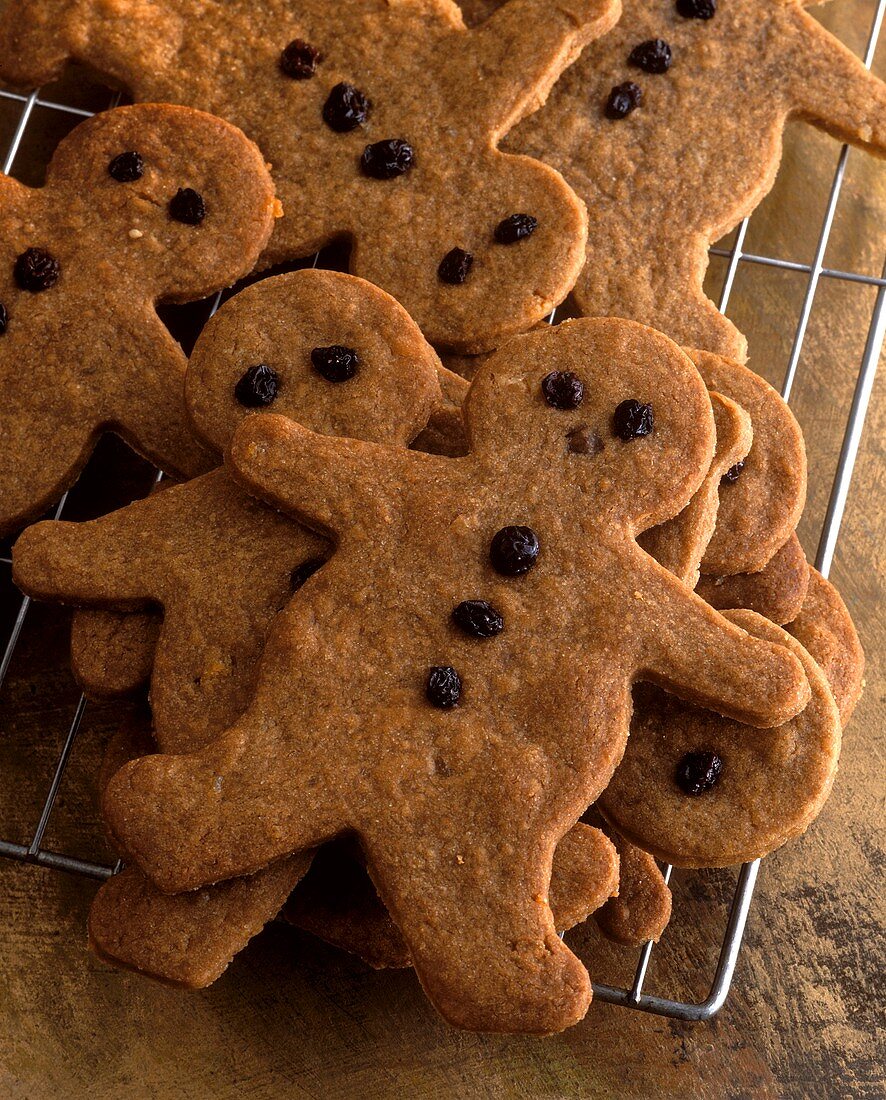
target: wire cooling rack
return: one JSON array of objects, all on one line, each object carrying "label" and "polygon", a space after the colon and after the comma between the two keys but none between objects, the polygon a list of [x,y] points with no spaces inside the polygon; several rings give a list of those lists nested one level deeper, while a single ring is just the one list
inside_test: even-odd
[{"label": "wire cooling rack", "polygon": [[[731,249],[712,248],[710,254],[727,259],[726,270],[718,306],[725,314],[740,264],[750,263],[807,275],[807,283],[781,387],[782,396],[789,401],[795,382],[820,280],[829,278],[878,288],[867,334],[815,560],[816,567],[827,577],[833,560],[880,353],[886,338],[886,262],[879,278],[825,267],[823,262],[841,195],[848,149],[841,148],[811,265],[744,251],[749,219],[740,223]],[[730,989],[757,878],[760,860],[742,865],[729,909],[718,960],[706,999],[696,1003],[668,999],[642,992],[654,944],[648,942],[641,950],[630,988],[594,984],[595,996],[601,1000],[686,1021],[710,1020],[722,1008]],[[44,838],[88,702],[82,695],[76,706],[49,782],[47,793],[29,844],[0,840],[0,857],[49,869],[105,880],[121,866],[79,858],[44,847]],[[36,107],[78,118],[91,117],[92,111],[40,97],[39,90],[27,96],[0,90],[0,99],[19,105],[20,114],[2,163],[3,174],[11,174]],[[21,600],[0,661],[1,691],[32,602],[26,596]],[[865,66],[871,66],[886,13],[886,0],[878,0],[864,55]],[[0,565],[8,571],[0,583],[11,585],[9,557],[1,556]],[[223,296],[218,294],[207,307],[206,320],[218,309]],[[66,506],[67,494],[51,513],[59,519]],[[665,866],[663,875],[668,882],[673,868]]]}]

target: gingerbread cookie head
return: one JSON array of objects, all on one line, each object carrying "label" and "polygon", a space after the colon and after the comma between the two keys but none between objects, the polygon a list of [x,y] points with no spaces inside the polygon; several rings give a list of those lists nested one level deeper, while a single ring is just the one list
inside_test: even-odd
[{"label": "gingerbread cookie head", "polygon": [[[506,462],[510,475],[534,481],[540,494],[572,497],[572,502],[593,500],[602,520],[638,533],[673,516],[685,506],[698,487],[713,457],[714,423],[708,391],[683,352],[665,337],[641,325],[621,321],[585,323],[569,321],[555,328],[542,328],[505,347],[477,373],[464,408],[470,443],[479,459],[498,466]],[[593,363],[591,375],[583,366]]]},{"label": "gingerbread cookie head", "polygon": [[56,75],[63,56],[77,56],[126,86],[137,101],[174,101],[208,110],[244,128],[270,161],[284,213],[265,258],[269,264],[304,256],[339,238],[352,242],[351,270],[384,288],[405,305],[432,343],[467,351],[490,350],[510,334],[528,329],[566,296],[582,267],[587,229],[584,207],[556,171],[538,162],[502,154],[496,144],[518,118],[541,105],[555,79],[590,39],[607,31],[619,14],[616,0],[583,0],[552,9],[547,0],[512,0],[480,29],[467,31],[455,4],[445,0],[417,0],[411,3],[358,0],[342,6],[319,0],[290,5],[241,1],[208,6],[198,0],[125,0],[112,6],[98,1],[6,0],[0,36],[0,74],[25,86]]},{"label": "gingerbread cookie head", "polygon": [[[46,186],[33,190],[0,176],[0,292],[4,321],[0,335],[0,362],[4,399],[0,415],[0,531],[10,531],[39,514],[73,482],[104,430],[115,430],[150,460],[173,474],[193,475],[213,465],[213,457],[198,443],[185,416],[183,393],[185,357],[155,312],[155,302],[198,299],[248,273],[271,232],[276,207],[271,181],[258,149],[230,124],[196,111],[169,105],[120,108],[81,123],[60,145],[48,169]],[[35,446],[43,440],[53,441],[35,456]]]},{"label": "gingerbread cookie head", "polygon": [[732,611],[725,616],[754,635],[790,648],[803,663],[811,689],[811,699],[803,711],[784,725],[760,732],[700,708],[688,706],[658,689],[645,686],[636,693],[634,716],[626,754],[597,805],[614,827],[629,840],[666,862],[686,867],[725,866],[759,858],[804,832],[820,811],[830,791],[837,768],[841,739],[840,717],[825,676],[801,645],[779,628],[751,611]]},{"label": "gingerbread cookie head", "polygon": [[269,412],[287,417],[323,433],[407,446],[444,404],[439,380],[447,373],[405,309],[384,292],[354,276],[315,268],[261,280],[231,298],[203,329],[189,361],[185,387],[188,410],[200,435],[221,454],[227,450],[238,424],[248,415]]}]

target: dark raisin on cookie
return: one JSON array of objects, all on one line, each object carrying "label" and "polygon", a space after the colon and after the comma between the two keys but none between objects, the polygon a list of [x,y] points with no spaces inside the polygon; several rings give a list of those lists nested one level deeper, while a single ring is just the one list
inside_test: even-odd
[{"label": "dark raisin on cookie", "polygon": [[604,111],[607,118],[614,120],[623,119],[640,105],[642,101],[642,90],[635,82],[625,82],[612,88],[609,95]]},{"label": "dark raisin on cookie", "polygon": [[294,39],[282,50],[279,61],[280,70],[287,76],[295,80],[305,80],[310,78],[314,75],[317,65],[322,58],[320,51],[301,39]]},{"label": "dark raisin on cookie", "polygon": [[293,570],[290,579],[291,590],[293,593],[299,590],[307,581],[312,576],[325,564],[325,560],[320,558],[307,560]]},{"label": "dark raisin on cookie", "polygon": [[681,17],[689,19],[691,18],[705,20],[713,18],[716,12],[716,0],[676,0],[676,10]]},{"label": "dark raisin on cookie", "polygon": [[567,434],[567,451],[572,454],[583,455],[595,455],[603,451],[603,443],[598,433],[583,425],[571,430]]},{"label": "dark raisin on cookie", "polygon": [[741,460],[728,469],[721,479],[731,485],[737,482],[745,466],[745,460]]},{"label": "dark raisin on cookie", "polygon": [[60,264],[47,250],[33,247],[28,249],[17,258],[14,268],[14,275],[16,283],[21,289],[35,293],[41,292],[51,288],[57,283],[60,275]]},{"label": "dark raisin on cookie", "polygon": [[197,226],[201,224],[205,218],[207,213],[206,204],[201,194],[192,188],[180,188],[170,201],[168,209],[170,217],[186,225]]},{"label": "dark raisin on cookie", "polygon": [[634,47],[629,56],[628,60],[630,64],[650,74],[662,74],[668,71],[672,63],[672,52],[668,43],[662,39],[651,39],[643,42]]},{"label": "dark raisin on cookie", "polygon": [[448,709],[454,707],[459,701],[462,688],[462,681],[456,669],[450,666],[434,666],[430,668],[426,686],[426,697],[431,704],[441,709]]},{"label": "dark raisin on cookie", "polygon": [[541,383],[541,388],[544,399],[551,407],[563,410],[570,410],[580,407],[584,397],[584,386],[580,378],[572,372],[566,371],[553,371],[544,377]]},{"label": "dark raisin on cookie", "polygon": [[717,753],[710,751],[697,751],[685,754],[678,763],[675,772],[675,782],[684,794],[694,797],[698,796],[714,787],[720,779],[723,767],[723,761]]},{"label": "dark raisin on cookie", "polygon": [[650,434],[654,428],[654,419],[653,408],[651,404],[644,404],[634,399],[630,399],[618,404],[613,416],[613,429],[616,435],[626,442]]},{"label": "dark raisin on cookie", "polygon": [[506,576],[519,576],[528,572],[537,562],[540,546],[536,533],[528,526],[510,525],[499,530],[492,540],[490,548],[490,561],[494,569],[500,574]]},{"label": "dark raisin on cookie", "polygon": [[474,258],[472,254],[460,248],[456,247],[446,254],[438,268],[438,275],[442,282],[452,285],[460,285],[464,283],[472,268]]},{"label": "dark raisin on cookie", "polygon": [[494,238],[497,243],[504,244],[514,244],[526,239],[534,233],[538,225],[538,221],[534,216],[524,213],[514,213],[502,220],[496,227],[494,233]]},{"label": "dark raisin on cookie", "polygon": [[404,174],[415,165],[415,154],[412,146],[405,139],[396,138],[383,140],[366,146],[361,157],[360,164],[363,174],[376,180],[389,180]]},{"label": "dark raisin on cookie", "polygon": [[144,173],[144,161],[141,155],[135,151],[126,151],[113,158],[108,166],[108,173],[117,183],[130,183],[141,179]]},{"label": "dark raisin on cookie", "polygon": [[326,347],[319,347],[312,350],[311,355],[311,361],[316,371],[329,382],[336,383],[344,382],[352,378],[357,372],[360,363],[358,354],[354,349],[338,345]]},{"label": "dark raisin on cookie", "polygon": [[467,634],[479,638],[491,638],[501,633],[504,628],[503,618],[493,606],[484,600],[469,600],[462,602],[456,606],[452,613],[452,618],[456,625]]},{"label": "dark raisin on cookie", "polygon": [[6,306],[2,303],[0,303],[0,335],[3,335],[7,331],[9,318]]},{"label": "dark raisin on cookie", "polygon": [[279,377],[276,371],[266,364],[262,363],[251,367],[244,373],[235,386],[235,398],[242,405],[248,408],[259,408],[269,406],[276,398],[279,388]]},{"label": "dark raisin on cookie", "polygon": [[371,104],[367,97],[352,84],[342,82],[336,85],[329,94],[323,108],[322,116],[327,125],[336,132],[341,133],[351,132],[366,122]]}]

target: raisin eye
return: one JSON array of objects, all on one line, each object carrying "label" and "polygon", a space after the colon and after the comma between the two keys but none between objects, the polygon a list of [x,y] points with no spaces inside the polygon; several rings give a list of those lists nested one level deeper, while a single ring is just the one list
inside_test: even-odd
[{"label": "raisin eye", "polygon": [[108,173],[117,183],[130,183],[141,179],[144,173],[144,161],[140,154],[134,151],[128,151],[120,154],[113,159],[108,166]]},{"label": "raisin eye", "polygon": [[349,133],[365,122],[368,116],[370,105],[368,98],[352,84],[340,83],[331,90],[322,111],[323,119],[330,128],[338,133]]},{"label": "raisin eye", "polygon": [[275,399],[279,390],[279,376],[272,368],[265,364],[259,364],[249,368],[238,381],[235,388],[235,397],[240,404],[248,408],[268,407]]},{"label": "raisin eye", "polygon": [[462,681],[456,669],[451,666],[435,666],[430,669],[426,686],[426,697],[431,704],[441,709],[450,709],[459,703],[462,687]]},{"label": "raisin eye", "polygon": [[355,375],[359,367],[360,361],[357,353],[354,349],[338,345],[313,349],[311,353],[311,361],[316,371],[329,382],[338,383],[347,381]]},{"label": "raisin eye", "polygon": [[675,772],[675,781],[682,792],[692,797],[696,797],[711,789],[719,782],[723,767],[723,761],[717,753],[710,751],[698,751],[685,754],[678,763]]},{"label": "raisin eye", "polygon": [[287,76],[295,80],[303,80],[311,78],[315,73],[317,64],[322,58],[321,52],[303,40],[297,39],[289,43],[281,53],[279,62],[281,71]]},{"label": "raisin eye", "polygon": [[196,226],[202,223],[206,216],[207,212],[206,204],[201,194],[192,188],[181,188],[169,203],[168,209],[170,217],[186,225]]},{"label": "raisin eye", "polygon": [[625,82],[612,88],[606,104],[604,112],[607,118],[614,120],[623,119],[640,105],[642,101],[642,89],[635,82]]},{"label": "raisin eye", "polygon": [[737,482],[745,466],[745,461],[742,460],[730,467],[724,475],[722,480],[730,484]]},{"label": "raisin eye", "polygon": [[563,410],[571,410],[579,407],[584,399],[584,386],[580,378],[572,372],[564,371],[554,371],[545,376],[541,384],[542,393],[545,400],[551,407]]},{"label": "raisin eye", "polygon": [[515,213],[502,220],[497,226],[494,232],[494,238],[497,243],[504,244],[515,244],[531,236],[537,228],[538,222],[534,216],[523,213]]},{"label": "raisin eye", "polygon": [[28,249],[17,258],[14,268],[14,276],[17,284],[21,289],[34,293],[38,293],[51,288],[57,283],[60,275],[60,264],[47,250],[32,247]]},{"label": "raisin eye", "polygon": [[618,405],[613,416],[613,428],[616,435],[626,442],[650,434],[654,427],[654,421],[653,408],[651,404],[644,404],[634,399],[629,399]]}]

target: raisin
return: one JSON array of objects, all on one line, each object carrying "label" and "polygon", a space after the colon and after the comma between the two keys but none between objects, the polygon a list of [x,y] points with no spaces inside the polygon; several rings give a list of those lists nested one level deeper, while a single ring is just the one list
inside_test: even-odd
[{"label": "raisin", "polygon": [[728,469],[723,476],[722,480],[730,484],[734,484],[739,478],[745,466],[745,460],[741,460]]},{"label": "raisin", "polygon": [[565,371],[554,371],[545,376],[541,383],[541,388],[545,401],[552,407],[563,410],[571,410],[580,406],[584,397],[584,386],[578,376],[571,372]]},{"label": "raisin", "polygon": [[593,455],[600,453],[603,449],[603,443],[598,433],[589,429],[584,425],[567,432],[567,449],[570,454]]},{"label": "raisin", "polygon": [[676,0],[676,9],[679,15],[687,19],[692,18],[704,20],[709,20],[715,15],[716,9],[716,0]]},{"label": "raisin", "polygon": [[631,52],[628,59],[629,63],[650,74],[662,74],[668,71],[672,63],[672,52],[668,43],[662,39],[651,39],[638,44]]},{"label": "raisin", "polygon": [[304,562],[293,570],[290,579],[291,591],[295,592],[299,590],[313,574],[325,565],[325,559],[311,559]]},{"label": "raisin", "polygon": [[311,78],[315,73],[317,64],[322,58],[320,51],[303,40],[295,39],[282,50],[279,61],[280,70],[287,76],[295,80],[305,80]]},{"label": "raisin", "polygon": [[360,162],[362,172],[369,177],[380,180],[388,180],[404,174],[414,166],[415,156],[412,146],[403,138],[385,140],[365,146]]},{"label": "raisin", "polygon": [[0,335],[3,335],[7,331],[9,318],[6,306],[2,303],[0,303]]},{"label": "raisin", "polygon": [[429,671],[426,687],[426,696],[429,702],[440,709],[448,709],[453,707],[459,702],[462,686],[461,678],[455,668],[448,666],[433,666]]},{"label": "raisin", "polygon": [[685,754],[678,763],[675,772],[675,782],[684,794],[695,797],[714,787],[721,777],[723,762],[717,753],[710,751],[697,751]]},{"label": "raisin", "polygon": [[60,275],[60,264],[47,250],[32,247],[28,249],[17,258],[14,268],[14,275],[16,282],[21,289],[35,293],[47,290],[56,284]]},{"label": "raisin", "polygon": [[201,194],[192,188],[181,188],[170,201],[168,209],[170,217],[177,221],[190,226],[196,226],[202,223],[206,216],[207,210],[205,202]]},{"label": "raisin", "polygon": [[144,162],[142,156],[137,151],[126,151],[114,157],[108,166],[109,175],[118,183],[130,183],[141,179],[144,173]]},{"label": "raisin", "polygon": [[650,434],[654,427],[654,418],[652,404],[644,404],[634,399],[629,399],[618,405],[613,416],[613,429],[616,435],[623,440],[627,441]]},{"label": "raisin", "polygon": [[268,407],[276,398],[279,388],[279,377],[276,371],[267,365],[262,363],[251,367],[245,372],[235,386],[235,397],[240,404],[248,408]]},{"label": "raisin", "polygon": [[464,283],[472,268],[474,258],[472,254],[456,246],[447,254],[440,263],[438,269],[438,275],[441,281],[453,285],[460,285]]},{"label": "raisin", "polygon": [[311,361],[317,372],[328,381],[334,383],[340,383],[351,379],[357,372],[360,362],[356,350],[338,345],[328,347],[316,348],[311,351]]},{"label": "raisin", "polygon": [[371,104],[365,95],[353,85],[346,83],[339,83],[331,91],[323,107],[322,116],[327,125],[337,133],[349,133],[366,122]]},{"label": "raisin", "polygon": [[484,600],[468,600],[459,604],[452,612],[452,619],[464,632],[475,637],[484,638],[493,637],[501,633],[504,628],[503,618],[493,606]]},{"label": "raisin", "polygon": [[494,569],[499,573],[506,576],[518,576],[527,573],[536,563],[539,552],[539,540],[534,531],[528,526],[506,526],[497,532],[491,543],[490,552],[490,561]]},{"label": "raisin", "polygon": [[496,227],[494,234],[495,242],[503,244],[512,244],[517,243],[531,236],[537,228],[538,222],[534,216],[523,213],[517,213],[509,216],[501,221]]},{"label": "raisin", "polygon": [[604,112],[607,118],[615,120],[624,118],[639,106],[642,101],[642,90],[635,82],[625,82],[612,88],[606,104]]}]

